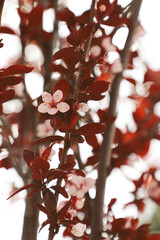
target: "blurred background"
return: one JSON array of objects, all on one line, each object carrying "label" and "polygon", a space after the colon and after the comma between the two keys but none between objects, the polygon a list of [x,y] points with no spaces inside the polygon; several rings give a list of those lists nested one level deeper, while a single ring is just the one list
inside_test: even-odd
[{"label": "blurred background", "polygon": [[[7,170],[3,168],[0,171],[0,239],[10,240],[11,239],[20,240],[23,222],[24,208],[24,199],[26,195],[25,192],[22,192],[11,199],[7,201],[7,198],[13,189],[22,186],[22,180],[17,176],[16,172],[12,169]],[[160,33],[159,28],[160,16],[159,12],[160,6],[160,1],[156,0],[152,1],[148,0],[144,0],[141,9],[139,19],[144,30],[144,36],[138,39],[136,43],[142,60],[146,64],[153,70],[160,70]],[[123,210],[123,205],[133,198],[129,192],[133,190],[133,185],[127,180],[121,170],[115,169],[107,181],[106,201],[112,198],[119,198],[119,203],[115,204],[114,211],[116,217],[131,216],[137,216],[137,212],[135,206]],[[15,58],[19,59],[21,52],[21,44],[18,36],[6,34],[0,34],[0,39],[3,38],[4,47],[0,49],[0,68],[6,67],[12,64]],[[122,130],[128,127],[134,131],[134,123],[130,116],[130,114],[134,108],[133,104],[125,99],[128,93],[130,87],[126,83],[122,83],[120,91],[120,97],[118,105],[118,118],[116,122],[117,126]],[[153,140],[150,149],[149,153],[145,158],[145,163],[141,161],[136,165],[136,170],[129,167],[123,167],[124,173],[135,178],[146,168],[148,164],[160,164],[160,142],[157,140]],[[18,33],[20,20],[17,13],[18,2],[15,0],[6,0],[2,17],[2,25],[8,26]],[[29,73],[25,79],[28,91],[33,99],[35,99],[41,95],[43,88],[43,79],[39,73]],[[142,223],[147,222],[152,220],[153,224],[153,229],[159,229],[160,225],[158,219],[160,219],[160,212],[155,203],[149,201],[145,211],[141,218]],[[79,1],[73,0],[61,0],[60,2],[66,6],[77,15],[82,14],[85,10],[90,8],[91,0],[83,0]],[[41,54],[35,46],[30,44],[30,46],[25,51],[26,58],[32,62],[38,62],[39,66],[43,63],[43,59]],[[44,13],[44,24],[43,28],[48,32],[52,30],[52,23],[54,19],[54,12],[50,9]],[[123,48],[127,34],[126,30],[122,30],[114,37],[114,44],[121,48]],[[143,91],[141,84],[145,67],[146,66],[139,61],[137,61],[137,69],[135,73],[138,81],[139,81],[139,91]],[[62,23],[60,24],[59,35],[62,37],[66,37],[69,33],[66,25]],[[46,239],[48,233],[47,226],[39,234],[38,240]],[[13,105],[9,106],[6,102],[6,111],[13,111]],[[126,5],[130,2],[126,0],[119,0],[118,2],[123,5]],[[155,110],[156,114],[160,117],[160,108],[158,105]],[[91,108],[96,107],[96,105],[89,104]],[[45,219],[42,213],[41,215],[41,220]],[[59,239],[59,237],[54,239]]]}]

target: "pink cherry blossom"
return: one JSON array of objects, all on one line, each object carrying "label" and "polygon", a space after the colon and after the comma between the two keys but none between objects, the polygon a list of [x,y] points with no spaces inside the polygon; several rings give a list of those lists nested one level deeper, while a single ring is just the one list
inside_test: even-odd
[{"label": "pink cherry blossom", "polygon": [[47,120],[43,123],[38,124],[37,129],[37,136],[39,137],[43,137],[53,135],[54,131],[50,124],[50,120]]},{"label": "pink cherry blossom", "polygon": [[86,229],[86,224],[78,223],[74,225],[73,226],[71,230],[71,232],[74,236],[78,237],[82,237],[83,236]]},{"label": "pink cherry blossom", "polygon": [[140,38],[145,36],[146,33],[144,29],[141,25],[138,25],[135,30],[134,37],[133,38],[133,42],[140,39]]},{"label": "pink cherry blossom", "polygon": [[77,209],[81,209],[84,205],[84,199],[77,199],[76,204],[75,202],[75,206]]},{"label": "pink cherry blossom", "polygon": [[116,59],[113,63],[111,67],[111,71],[115,74],[121,72],[122,72],[123,68],[122,64],[120,60],[120,58]]},{"label": "pink cherry blossom", "polygon": [[116,51],[116,46],[113,45],[111,41],[111,38],[109,37],[107,37],[102,40],[102,45],[104,49],[108,52],[112,51]]},{"label": "pink cherry blossom", "polygon": [[85,103],[81,102],[80,104],[79,102],[76,106],[77,110],[84,113],[88,111],[89,110],[89,106]]},{"label": "pink cherry blossom", "polygon": [[67,182],[66,187],[68,189],[68,193],[72,196],[76,196],[79,200],[80,199],[84,198],[85,193],[87,193],[89,189],[94,187],[95,185],[95,180],[90,178],[81,177],[81,176],[72,175],[72,179],[71,180]]},{"label": "pink cherry blossom", "polygon": [[40,104],[38,108],[38,111],[42,113],[47,113],[51,115],[53,115],[57,113],[59,110],[62,114],[63,113],[67,112],[70,108],[70,106],[66,103],[61,101],[63,97],[63,92],[61,90],[57,90],[53,95],[53,96],[49,93],[45,91],[44,91],[42,95],[43,103]]}]

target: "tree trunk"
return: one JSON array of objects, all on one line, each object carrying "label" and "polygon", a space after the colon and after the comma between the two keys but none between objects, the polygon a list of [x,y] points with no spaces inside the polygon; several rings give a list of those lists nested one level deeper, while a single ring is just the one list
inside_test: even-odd
[{"label": "tree trunk", "polygon": [[40,195],[39,193],[33,196],[34,197],[28,198],[26,200],[26,205],[24,219],[23,227],[22,240],[37,240],[37,231],[38,227],[39,211],[35,206],[36,201],[37,202],[40,202]]}]

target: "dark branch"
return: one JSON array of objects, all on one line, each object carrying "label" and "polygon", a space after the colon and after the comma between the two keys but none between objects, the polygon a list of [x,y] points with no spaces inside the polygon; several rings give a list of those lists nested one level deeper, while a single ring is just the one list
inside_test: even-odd
[{"label": "dark branch", "polygon": [[[106,174],[107,167],[110,166],[111,156],[111,146],[113,142],[115,130],[115,125],[111,124],[107,129],[105,133],[104,132],[104,137],[103,142],[101,148],[99,164],[98,172],[97,187],[96,195],[94,203],[93,216],[92,223],[91,236],[91,240],[101,240],[101,232],[103,229],[102,219],[103,217],[104,195],[105,192]],[[126,43],[121,55],[121,60],[123,67],[123,69],[126,69],[128,62],[130,52],[130,48],[132,43],[134,32],[137,25],[138,17],[140,9],[142,2],[142,0],[134,0],[133,2],[132,15],[131,17],[132,21],[132,25],[130,29]],[[121,80],[122,80],[123,72],[116,75],[112,85],[110,97],[110,99],[109,112],[108,110],[109,115],[116,116],[116,108]]]}]

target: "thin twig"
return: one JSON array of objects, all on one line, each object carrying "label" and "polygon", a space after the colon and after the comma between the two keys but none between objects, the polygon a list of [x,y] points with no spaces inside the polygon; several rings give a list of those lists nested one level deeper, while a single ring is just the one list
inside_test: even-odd
[{"label": "thin twig", "polygon": [[[94,23],[92,27],[92,28],[88,37],[85,44],[83,57],[84,61],[84,63],[86,62],[88,57],[90,48],[93,35],[94,31]],[[78,77],[76,84],[73,98],[76,99],[78,97],[80,85],[81,84],[81,80],[83,76],[83,67],[81,66],[79,70]],[[93,22],[94,15],[95,11],[95,6],[96,0],[92,0],[91,8],[90,13],[89,24],[92,24]]]},{"label": "thin twig", "polygon": [[[103,143],[102,143],[99,162],[98,175],[97,183],[96,196],[94,201],[94,205],[91,232],[91,240],[101,240],[101,232],[103,229],[102,219],[103,219],[104,194],[105,193],[106,173],[107,167],[110,166],[111,156],[111,146],[113,142],[115,130],[115,125],[111,124],[107,129],[104,135]],[[129,32],[124,49],[122,52],[121,56],[121,60],[123,67],[123,69],[126,69],[128,63],[130,46],[131,46],[135,29],[137,25],[137,22],[140,9],[142,2],[142,0],[134,0],[133,3],[132,15],[131,17],[132,21],[132,25]],[[116,75],[111,88],[110,101],[109,109],[108,111],[109,115],[116,116],[116,108],[121,80],[122,80],[123,72]]]}]

